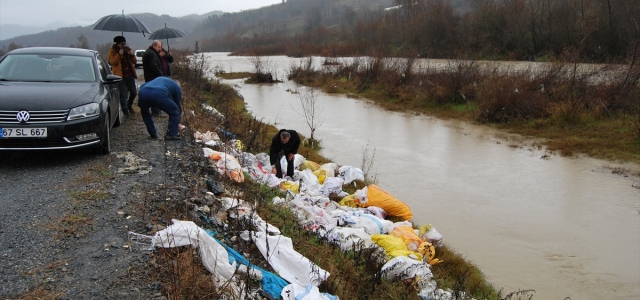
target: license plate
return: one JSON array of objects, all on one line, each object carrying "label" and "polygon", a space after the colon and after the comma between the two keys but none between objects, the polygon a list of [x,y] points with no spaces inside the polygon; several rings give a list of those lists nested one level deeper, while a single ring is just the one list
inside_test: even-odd
[{"label": "license plate", "polygon": [[0,128],[0,138],[10,138],[31,137],[47,137],[47,128]]}]

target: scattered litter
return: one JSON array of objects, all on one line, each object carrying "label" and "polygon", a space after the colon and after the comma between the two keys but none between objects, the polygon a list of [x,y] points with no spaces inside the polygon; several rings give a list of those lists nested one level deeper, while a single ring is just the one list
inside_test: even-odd
[{"label": "scattered litter", "polygon": [[137,173],[141,175],[149,173],[152,169],[148,161],[139,157],[131,152],[124,152],[120,153],[116,153],[116,156],[124,160],[126,167],[118,168],[117,173],[123,174],[132,174]]}]

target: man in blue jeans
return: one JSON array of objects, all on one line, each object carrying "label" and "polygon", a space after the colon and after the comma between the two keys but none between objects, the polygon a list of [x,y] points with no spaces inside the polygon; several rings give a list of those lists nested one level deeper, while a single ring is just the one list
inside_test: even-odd
[{"label": "man in blue jeans", "polygon": [[165,137],[166,140],[179,140],[178,128],[181,118],[181,104],[182,92],[178,83],[167,77],[158,77],[140,86],[138,94],[138,105],[141,110],[141,115],[146,126],[148,132],[153,139],[158,138],[155,126],[150,112],[150,108],[157,108],[165,112],[169,115],[168,128]]}]

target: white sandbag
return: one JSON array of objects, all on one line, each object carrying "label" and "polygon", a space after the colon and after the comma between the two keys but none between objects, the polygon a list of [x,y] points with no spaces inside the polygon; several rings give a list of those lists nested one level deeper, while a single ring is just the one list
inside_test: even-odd
[{"label": "white sandbag", "polygon": [[343,166],[339,168],[338,172],[340,177],[344,179],[345,184],[348,184],[356,180],[359,180],[364,181],[364,174],[362,170],[361,169],[350,166]]},{"label": "white sandbag", "polygon": [[365,186],[365,187],[355,192],[355,197],[360,205],[367,206],[368,198],[368,187]]},{"label": "white sandbag", "polygon": [[426,262],[421,261],[410,258],[406,256],[398,256],[388,261],[381,269],[383,275],[385,279],[390,280],[404,280],[412,278],[419,276],[426,279],[431,279],[433,276],[429,266]]},{"label": "white sandbag", "polygon": [[304,286],[295,284],[291,284],[284,287],[281,293],[282,300],[339,300],[339,297],[326,293],[321,293],[317,287],[310,285]]},{"label": "white sandbag", "polygon": [[156,233],[153,237],[152,244],[155,247],[170,248],[189,245],[198,248],[203,264],[207,270],[213,274],[218,274],[226,280],[231,279],[236,269],[235,263],[230,265],[227,251],[223,246],[218,243],[201,228],[191,221],[186,221],[172,220],[173,224],[166,228]]},{"label": "white sandbag", "polygon": [[348,214],[343,217],[346,226],[354,228],[362,228],[367,233],[371,235],[376,234],[385,234],[389,233],[393,226],[393,222],[375,217],[376,216],[362,213],[355,212]]},{"label": "white sandbag", "polygon": [[252,237],[257,247],[273,269],[284,279],[291,283],[306,286],[309,284],[317,286],[328,278],[330,274],[293,249],[293,245],[291,239],[285,236],[280,235],[276,236],[269,236],[262,232],[253,232]]},{"label": "white sandbag", "polygon": [[433,227],[431,227],[428,231],[424,233],[421,237],[423,240],[430,242],[435,246],[440,246],[442,243],[443,236]]},{"label": "white sandbag", "polygon": [[298,220],[303,226],[319,228],[322,228],[326,230],[330,230],[335,226],[333,220],[330,213],[326,211],[321,207],[325,205],[315,205],[310,201],[304,201],[298,194],[294,199],[288,203],[290,207],[292,207],[297,216]]},{"label": "white sandbag", "polygon": [[264,166],[261,162],[256,159],[254,159],[250,164],[246,163],[247,164],[243,163],[243,171],[249,174],[252,179],[259,182],[265,182],[265,183],[269,180],[263,177],[265,177],[272,174],[270,166]]},{"label": "white sandbag", "polygon": [[[299,172],[300,179],[304,184],[304,192],[309,194],[311,195],[315,195],[319,194],[319,191],[321,187],[318,181],[318,178],[313,174],[311,170],[307,169],[306,169]],[[303,190],[301,186],[301,188],[301,193]]]},{"label": "white sandbag", "polygon": [[262,152],[255,155],[255,156],[258,161],[262,163],[263,166],[270,166],[270,158],[269,154]]},{"label": "white sandbag", "polygon": [[387,213],[381,208],[374,206],[367,206],[369,207],[365,208],[365,213],[371,214],[381,219],[386,219],[387,215]]},{"label": "white sandbag", "polygon": [[[294,157],[294,170],[300,169],[299,168],[306,159],[301,155],[299,154],[295,154]],[[287,165],[287,161],[285,156],[282,156],[280,160],[281,165],[281,169],[284,175],[285,173],[286,175]]]},{"label": "white sandbag", "polygon": [[355,249],[366,248],[372,247],[374,244],[371,239],[371,235],[365,232],[363,228],[336,227],[328,233],[327,236],[328,241],[335,244],[338,244],[342,251],[347,251]]},{"label": "white sandbag", "polygon": [[344,180],[340,177],[330,177],[326,178],[322,186],[319,191],[319,195],[320,194],[328,198],[330,194],[333,193],[340,195],[344,193],[342,190],[342,187],[344,183]]},{"label": "white sandbag", "polygon": [[337,164],[333,163],[326,163],[322,165],[321,164],[320,169],[322,169],[327,170],[330,176],[334,177],[336,174],[336,169],[338,169]]},{"label": "white sandbag", "polygon": [[205,147],[203,150],[205,157],[208,157],[210,161],[212,161],[218,169],[218,173],[228,175],[231,179],[237,182],[244,182],[244,174],[242,168],[240,164],[235,157],[230,154],[213,150]]}]

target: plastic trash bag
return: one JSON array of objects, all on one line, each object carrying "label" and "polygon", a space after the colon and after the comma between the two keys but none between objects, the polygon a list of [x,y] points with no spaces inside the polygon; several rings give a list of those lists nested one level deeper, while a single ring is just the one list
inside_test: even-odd
[{"label": "plastic trash bag", "polygon": [[206,183],[208,190],[214,194],[215,196],[219,196],[224,193],[224,190],[221,184],[212,177],[211,177],[207,179]]},{"label": "plastic trash bag", "polygon": [[196,143],[202,143],[208,146],[215,146],[219,144],[220,143],[220,139],[216,132],[207,131],[206,133],[201,133],[197,130],[194,134],[194,139]]}]

